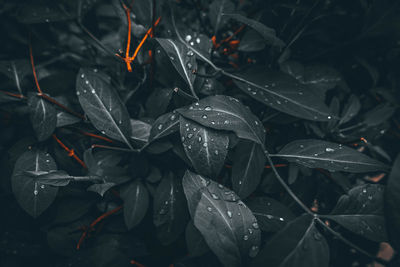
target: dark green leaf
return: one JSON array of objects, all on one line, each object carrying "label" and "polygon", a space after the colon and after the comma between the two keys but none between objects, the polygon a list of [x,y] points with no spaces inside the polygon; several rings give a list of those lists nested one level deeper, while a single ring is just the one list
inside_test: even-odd
[{"label": "dark green leaf", "polygon": [[33,128],[39,141],[43,141],[50,137],[54,131],[56,127],[57,122],[57,118],[56,111],[53,105],[42,98],[32,93],[28,95],[28,104],[30,111],[30,117]]},{"label": "dark green leaf", "polygon": [[264,146],[265,136],[265,130],[261,122],[248,109],[235,98],[222,95],[217,95],[204,98],[188,107],[177,110],[181,115],[202,125],[213,129],[231,131],[235,132],[238,137],[245,139],[251,140]]},{"label": "dark green leaf", "polygon": [[255,99],[268,106],[277,110],[291,115],[297,117],[310,120],[321,121],[328,121],[334,118],[329,109],[321,99],[311,90],[289,75],[281,72],[276,72],[267,70],[264,68],[254,67],[242,73],[239,76],[245,80],[246,82],[235,80],[236,85],[243,91]]},{"label": "dark green leaf", "polygon": [[195,226],[202,234],[207,244],[225,266],[241,266],[249,260],[249,256],[253,257],[257,255],[259,248],[261,235],[257,221],[251,212],[247,207],[234,192],[215,182],[207,179],[199,175],[187,171],[183,179],[184,190]]},{"label": "dark green leaf", "polygon": [[355,117],[358,113],[361,107],[361,104],[358,97],[355,95],[351,95],[348,100],[342,112],[340,122],[339,120],[339,124],[343,124],[349,121]]},{"label": "dark green leaf", "polygon": [[196,57],[193,56],[193,52],[184,45],[176,41],[170,39],[156,38],[158,42],[167,54],[171,62],[179,74],[193,91],[193,84],[196,76],[193,72],[197,67]]},{"label": "dark green leaf", "polygon": [[303,215],[287,224],[286,227],[273,236],[271,240],[269,240],[252,263],[251,267],[260,267],[265,266],[276,267],[329,267],[329,248],[326,240],[319,232],[315,225],[315,221],[311,215]]},{"label": "dark green leaf", "polygon": [[239,45],[238,50],[244,52],[254,52],[262,50],[266,47],[265,41],[263,37],[254,30],[248,30],[241,39]]},{"label": "dark green leaf", "polygon": [[187,224],[185,234],[186,242],[188,249],[189,255],[192,257],[200,256],[205,254],[205,253],[209,251],[209,248],[202,235],[199,231],[194,225],[193,221],[191,221]]},{"label": "dark green leaf", "polygon": [[364,237],[377,242],[382,242],[387,241],[387,235],[385,227],[383,204],[383,194],[384,188],[382,185],[374,184],[365,184],[367,185],[358,186],[350,190],[347,195],[343,195],[339,200],[336,206],[330,215],[324,216],[326,218],[333,220],[349,230]]},{"label": "dark green leaf", "polygon": [[41,182],[39,183],[49,185],[56,186],[64,186],[68,185],[71,180],[73,180],[73,177],[69,176],[65,171],[59,170],[52,170],[50,171],[25,171],[25,173],[32,176],[33,177],[35,177],[36,181]]},{"label": "dark green leaf", "polygon": [[182,143],[186,154],[190,160],[196,171],[200,174],[210,178],[217,178],[225,161],[225,159],[228,149],[229,138],[226,133],[207,128],[193,121],[186,119],[181,116],[180,119],[180,131]]},{"label": "dark green leaf", "polygon": [[141,222],[145,215],[147,211],[149,203],[149,196],[148,192],[146,188],[140,180],[136,180],[130,183],[128,187],[121,191],[121,197],[124,202],[123,208],[124,218],[125,223],[128,229],[132,229]]},{"label": "dark green leaf", "polygon": [[210,8],[209,17],[211,24],[214,28],[214,35],[216,35],[219,29],[224,26],[224,25],[227,21],[227,17],[223,17],[223,13],[230,13],[234,11],[235,7],[233,3],[229,0],[214,0],[211,4],[209,8]]},{"label": "dark green leaf", "polygon": [[236,146],[233,159],[232,176],[232,186],[234,191],[238,194],[241,199],[248,197],[257,187],[260,181],[262,173],[264,169],[265,157],[264,152],[261,146],[257,143],[245,140],[241,142]]},{"label": "dark green leaf", "polygon": [[58,191],[58,187],[55,187],[43,184],[38,181],[32,176],[25,173],[27,171],[53,171],[57,169],[55,161],[49,154],[39,150],[31,150],[24,153],[19,157],[15,164],[12,179],[12,190],[20,206],[29,214],[35,218],[37,217],[47,209],[54,200]]},{"label": "dark green leaf", "polygon": [[151,128],[150,135],[148,139],[149,143],[154,141],[155,140],[171,134],[179,130],[179,116],[175,111],[168,113],[164,114],[157,119],[153,124]]},{"label": "dark green leaf", "polygon": [[255,20],[251,19],[239,14],[229,14],[225,11],[222,17],[226,17],[237,21],[247,25],[253,29],[258,33],[264,38],[265,42],[273,46],[283,47],[285,44],[282,40],[277,37],[274,29],[270,28],[259,22]]},{"label": "dark green leaf", "polygon": [[396,108],[388,104],[380,104],[372,110],[369,111],[365,113],[363,117],[364,117],[363,123],[368,126],[376,126],[384,122],[390,118],[394,113],[396,109]]},{"label": "dark green leaf", "polygon": [[131,134],[130,138],[135,141],[141,144],[143,144],[147,143],[150,135],[151,127],[152,129],[151,125],[145,122],[140,120],[130,119],[131,129]]},{"label": "dark green leaf", "polygon": [[151,117],[157,117],[163,114],[166,110],[169,104],[172,97],[173,93],[174,92],[172,88],[156,88],[153,92],[147,99],[146,104],[147,114]]},{"label": "dark green leaf", "polygon": [[103,197],[106,192],[111,188],[115,186],[116,184],[112,182],[103,182],[105,183],[94,184],[88,187],[87,190],[87,191],[91,191],[97,193],[101,196]]},{"label": "dark green leaf", "polygon": [[400,250],[400,196],[400,153],[394,162],[385,190],[384,195],[384,204],[386,219],[388,235],[390,242],[396,250]]},{"label": "dark green leaf", "polygon": [[15,82],[15,88],[20,92],[18,93],[22,93],[22,82],[25,77],[32,72],[31,66],[30,66],[29,62],[25,59],[21,60],[1,61],[0,62],[0,73],[2,73]]},{"label": "dark green leaf", "polygon": [[279,202],[274,199],[267,197],[254,197],[245,202],[252,212],[255,217],[256,217],[262,231],[269,232],[276,232],[283,228],[287,223],[295,218],[295,216],[288,207]]},{"label": "dark green leaf", "polygon": [[355,150],[342,145],[325,141],[312,139],[306,139],[302,140],[297,140],[288,144],[275,155],[285,159],[291,162],[294,162],[310,168],[322,168],[335,171],[342,171],[355,173],[368,172],[380,170],[388,170],[388,166]]},{"label": "dark green leaf", "polygon": [[80,104],[93,125],[97,129],[109,137],[125,143],[131,148],[132,147],[129,141],[131,134],[131,127],[129,114],[124,104],[123,104],[116,91],[108,81],[97,71],[83,68],[79,71],[76,82],[76,91]]},{"label": "dark green leaf", "polygon": [[161,243],[165,245],[170,244],[176,240],[181,235],[185,229],[183,226],[187,223],[187,208],[184,194],[183,193],[181,182],[170,172],[161,182],[157,188],[154,198],[153,222],[157,229],[158,238],[160,239]]}]

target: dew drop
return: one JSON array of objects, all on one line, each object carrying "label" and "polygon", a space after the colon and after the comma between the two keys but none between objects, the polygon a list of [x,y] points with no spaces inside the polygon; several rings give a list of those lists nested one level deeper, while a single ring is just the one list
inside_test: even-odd
[{"label": "dew drop", "polygon": [[185,38],[185,41],[188,42],[192,39],[192,36],[191,35],[187,35]]},{"label": "dew drop", "polygon": [[326,117],[330,120],[332,117],[330,116]]},{"label": "dew drop", "polygon": [[189,70],[192,69],[193,66],[192,65],[189,61],[187,64],[187,67]]},{"label": "dew drop", "polygon": [[170,56],[170,60],[174,61],[176,59],[172,56]]},{"label": "dew drop", "polygon": [[157,130],[161,130],[163,127],[162,123],[161,125],[160,123],[157,128],[159,129]]},{"label": "dew drop", "polygon": [[163,208],[159,211],[160,216],[161,215],[163,215],[167,214],[167,210]]},{"label": "dew drop", "polygon": [[367,191],[365,187],[362,191],[363,193],[367,193]]},{"label": "dew drop", "polygon": [[86,76],[82,73],[80,77],[81,77],[82,79]]},{"label": "dew drop", "polygon": [[212,210],[212,208],[211,207],[207,207],[207,209],[210,213]]},{"label": "dew drop", "polygon": [[218,187],[221,189],[225,188],[222,186],[224,185],[219,184],[218,183]]},{"label": "dew drop", "polygon": [[372,195],[369,195],[368,198],[370,200],[374,199],[373,198]]},{"label": "dew drop", "polygon": [[218,200],[219,198],[216,194],[212,193],[211,195],[213,199]]},{"label": "dew drop", "polygon": [[33,194],[34,192],[34,195],[38,195],[38,190],[34,190]]},{"label": "dew drop", "polygon": [[207,119],[207,115],[203,114],[205,115],[202,115],[203,120],[204,119]]},{"label": "dew drop", "polygon": [[196,38],[196,43],[200,44],[199,43],[201,42],[200,38]]},{"label": "dew drop", "polygon": [[91,91],[94,95],[96,93],[95,90],[96,89],[92,89]]},{"label": "dew drop", "polygon": [[215,121],[211,121],[211,124],[214,125],[215,125]]},{"label": "dew drop", "polygon": [[205,111],[211,111],[212,109],[210,106],[206,106],[205,109]]},{"label": "dew drop", "polygon": [[226,120],[225,119],[224,124],[229,124],[229,122],[230,121]]},{"label": "dew drop", "polygon": [[185,141],[185,137],[183,135],[181,138],[182,143],[183,142]]},{"label": "dew drop", "polygon": [[78,95],[79,97],[80,93],[79,90],[78,92],[77,90],[76,95]]},{"label": "dew drop", "polygon": [[229,218],[232,218],[232,212],[231,211],[227,211],[227,214]]},{"label": "dew drop", "polygon": [[43,189],[45,188],[45,185],[41,185],[40,188]]},{"label": "dew drop", "polygon": [[85,84],[89,84],[89,81],[87,80],[86,79]]},{"label": "dew drop", "polygon": [[171,115],[170,120],[175,120],[176,116],[177,115]]},{"label": "dew drop", "polygon": [[46,161],[47,163],[51,161],[49,160],[48,158]]},{"label": "dew drop", "polygon": [[190,132],[187,136],[189,139],[193,137],[193,134],[191,133]]},{"label": "dew drop", "polygon": [[255,121],[255,125],[259,125],[258,121]]},{"label": "dew drop", "polygon": [[244,235],[243,240],[247,241],[249,239],[248,235]]},{"label": "dew drop", "polygon": [[280,217],[279,219],[280,221],[284,221],[284,218]]},{"label": "dew drop", "polygon": [[187,53],[187,56],[191,56],[190,57],[194,55],[193,51],[189,50]]},{"label": "dew drop", "polygon": [[253,228],[258,229],[259,227],[257,222],[255,222],[252,224]]},{"label": "dew drop", "polygon": [[215,155],[218,155],[219,153],[218,149],[217,151],[216,149],[214,152]]},{"label": "dew drop", "polygon": [[198,138],[198,142],[201,142],[202,141],[202,137],[200,135]]},{"label": "dew drop", "polygon": [[194,108],[195,107],[191,106],[190,105],[189,110],[193,110]]},{"label": "dew drop", "polygon": [[278,105],[281,104],[281,103],[278,99],[276,102]]},{"label": "dew drop", "polygon": [[192,147],[191,145],[188,145],[188,146],[189,151]]},{"label": "dew drop", "polygon": [[83,91],[83,93],[86,93],[87,92],[85,88]]},{"label": "dew drop", "polygon": [[191,40],[190,45],[193,46],[194,44],[193,40],[192,42]]},{"label": "dew drop", "polygon": [[254,257],[258,254],[259,248],[259,247],[254,245],[254,246],[251,247],[249,254],[250,257]]},{"label": "dew drop", "polygon": [[334,152],[335,150],[331,148],[326,148],[325,151],[328,152]]},{"label": "dew drop", "polygon": [[207,147],[209,145],[206,143],[207,142],[203,143],[203,147]]},{"label": "dew drop", "polygon": [[248,230],[249,234],[253,234],[253,230],[249,228]]}]

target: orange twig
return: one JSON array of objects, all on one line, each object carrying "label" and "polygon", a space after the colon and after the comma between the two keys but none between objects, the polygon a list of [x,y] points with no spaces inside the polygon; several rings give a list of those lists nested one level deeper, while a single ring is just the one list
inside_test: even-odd
[{"label": "orange twig", "polygon": [[116,208],[105,213],[100,216],[94,221],[93,221],[90,225],[82,234],[78,242],[76,249],[79,250],[81,245],[86,238],[89,232],[93,230],[94,226],[107,217],[119,211],[122,207],[122,205],[117,207]]},{"label": "orange twig", "polygon": [[39,93],[40,94],[42,94],[42,91],[39,85],[36,72],[34,64],[33,54],[32,51],[32,47],[30,43],[29,44],[29,48],[30,60],[32,68],[33,73],[36,86]]},{"label": "orange twig", "polygon": [[87,168],[87,167],[83,161],[76,155],[73,149],[69,149],[60,139],[59,140],[55,134],[52,134],[53,138],[59,143],[62,148],[68,152],[68,156],[73,157],[82,167]]},{"label": "orange twig", "polygon": [[[228,42],[235,36],[239,33],[244,29],[246,25],[243,25],[241,26],[230,36],[224,39],[219,43],[214,45],[216,49],[220,47],[223,43]],[[213,43],[215,42],[213,39]],[[214,35],[213,37],[215,37]]]},{"label": "orange twig", "polygon": [[140,49],[148,37],[151,32],[152,32],[153,27],[154,27],[155,27],[159,24],[161,17],[159,17],[155,22],[153,26],[148,30],[145,35],[142,39],[135,51],[131,59],[133,61],[136,57],[138,53],[140,50]]},{"label": "orange twig", "polygon": [[20,94],[16,94],[9,92],[1,90],[0,91],[0,92],[13,97],[22,99],[26,98],[24,95]]},{"label": "orange twig", "polygon": [[132,260],[131,259],[130,264],[135,265],[139,267],[146,267],[146,266],[134,260]]},{"label": "orange twig", "polygon": [[103,140],[110,143],[112,143],[114,142],[110,139],[106,137],[102,136],[87,132],[83,131],[79,131],[84,135],[89,136],[95,138]]}]

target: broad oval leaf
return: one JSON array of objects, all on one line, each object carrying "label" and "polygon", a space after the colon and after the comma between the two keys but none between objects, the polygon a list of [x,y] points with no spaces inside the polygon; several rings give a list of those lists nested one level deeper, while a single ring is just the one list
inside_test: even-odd
[{"label": "broad oval leaf", "polygon": [[322,168],[334,171],[340,171],[356,173],[368,172],[380,170],[388,170],[388,166],[355,150],[342,145],[325,141],[312,139],[306,139],[302,140],[297,140],[290,143],[280,150],[278,154],[274,155],[285,159],[290,162],[294,162],[310,168]]},{"label": "broad oval leaf", "polygon": [[56,127],[57,121],[57,115],[55,107],[53,105],[42,98],[32,93],[33,94],[28,94],[28,104],[30,112],[29,114],[32,125],[38,140],[43,141],[50,137],[54,131]]},{"label": "broad oval leaf", "polygon": [[181,182],[170,172],[168,175],[164,177],[157,188],[154,196],[153,219],[154,224],[157,228],[157,234],[162,244],[166,245],[172,243],[182,234],[185,229],[183,226],[187,223],[188,218],[186,201],[184,196]]},{"label": "broad oval leaf", "polygon": [[235,7],[231,0],[214,0],[210,5],[209,17],[211,24],[214,28],[214,35],[216,35],[219,29],[219,28],[223,27],[227,20],[227,18],[223,17],[223,13],[230,13],[234,11]]},{"label": "broad oval leaf", "polygon": [[228,135],[226,133],[207,128],[193,121],[187,119],[181,116],[180,119],[180,133],[182,142],[185,152],[192,164],[195,170],[200,174],[210,178],[217,178],[225,161],[228,149],[229,139]]},{"label": "broad oval leaf", "polygon": [[116,91],[112,86],[98,71],[82,68],[78,74],[76,82],[76,93],[83,109],[96,129],[109,137],[123,142],[132,148],[129,139],[131,135],[131,127],[129,114],[126,107],[122,102]]},{"label": "broad oval leaf", "polygon": [[188,107],[179,109],[177,110],[181,115],[202,125],[213,129],[231,131],[235,132],[238,137],[250,140],[262,145],[264,148],[265,136],[265,130],[259,119],[248,109],[236,99],[232,97],[221,95],[214,96],[211,96],[204,98]]},{"label": "broad oval leaf", "polygon": [[254,67],[238,75],[244,81],[234,80],[235,84],[243,91],[253,98],[270,107],[293,116],[305,119],[317,121],[328,121],[335,118],[331,113],[329,108],[325,104],[314,92],[286,73],[267,70],[264,68]]},{"label": "broad oval leaf", "polygon": [[130,119],[131,129],[131,134],[130,138],[140,144],[144,144],[147,143],[149,138],[151,129],[151,125],[145,122],[140,120]]},{"label": "broad oval leaf", "polygon": [[141,222],[145,215],[147,211],[149,203],[149,196],[148,192],[146,188],[140,180],[135,180],[126,187],[121,193],[121,198],[123,199],[124,203],[123,207],[124,219],[126,225],[129,230],[133,228]]},{"label": "broad oval leaf", "polygon": [[383,198],[384,186],[376,184],[366,184],[351,189],[346,196],[344,195],[339,199],[337,204],[331,214],[323,217],[333,220],[349,230],[364,237],[377,242],[382,242],[387,241],[387,235],[385,227],[384,212],[383,208],[384,202]]},{"label": "broad oval leaf", "polygon": [[152,125],[149,136],[148,141],[150,143],[158,139],[171,134],[179,130],[179,116],[174,110],[173,112],[167,113],[160,116]]},{"label": "broad oval leaf", "polygon": [[158,42],[167,54],[171,62],[179,74],[189,86],[192,92],[193,88],[194,81],[196,77],[193,71],[197,69],[197,65],[196,58],[191,50],[186,46],[177,41],[169,39],[159,38],[154,39]]},{"label": "broad oval leaf", "polygon": [[255,217],[256,217],[262,231],[269,232],[276,232],[283,228],[287,223],[295,219],[295,216],[288,207],[279,202],[274,199],[267,197],[254,197],[245,202],[252,212]]},{"label": "broad oval leaf", "polygon": [[265,157],[264,151],[260,145],[254,142],[244,140],[236,146],[233,159],[232,174],[232,186],[234,191],[238,194],[241,199],[248,197],[257,187],[260,181],[262,173],[264,169]]},{"label": "broad oval leaf", "polygon": [[400,205],[399,207],[400,199],[400,153],[394,162],[384,193],[384,204],[386,219],[388,235],[391,244],[399,251],[400,249]]},{"label": "broad oval leaf", "polygon": [[223,16],[237,21],[247,25],[253,29],[262,36],[267,43],[273,46],[283,47],[285,44],[282,40],[277,37],[274,29],[270,28],[263,24],[255,20],[251,19],[239,14],[232,14],[224,13]]},{"label": "broad oval leaf", "polygon": [[273,236],[262,249],[259,254],[254,260],[251,265],[253,267],[260,267],[264,266],[277,267],[329,267],[329,248],[326,239],[318,231],[314,218],[310,215],[303,215],[287,224],[284,228]]},{"label": "broad oval leaf", "polygon": [[380,104],[373,109],[365,113],[363,117],[364,117],[363,123],[369,127],[376,126],[384,122],[390,118],[394,113],[396,111],[396,107],[392,106],[389,104]]},{"label": "broad oval leaf", "polygon": [[349,121],[357,115],[361,107],[361,104],[359,98],[355,95],[351,95],[348,100],[342,112],[340,122],[339,120],[339,124],[343,124]]},{"label": "broad oval leaf", "polygon": [[55,199],[59,188],[43,184],[37,180],[31,175],[24,173],[27,171],[43,171],[47,172],[56,170],[57,168],[55,161],[49,154],[39,150],[31,150],[23,153],[18,159],[15,164],[11,182],[13,192],[20,206],[30,215],[35,218],[45,211]]},{"label": "broad oval leaf", "polygon": [[247,262],[249,258],[257,255],[260,243],[261,233],[256,219],[247,207],[234,192],[215,182],[193,173],[187,171],[183,179],[183,184],[186,197],[188,201],[190,211],[196,227],[202,234],[207,244],[225,266],[241,266]]}]

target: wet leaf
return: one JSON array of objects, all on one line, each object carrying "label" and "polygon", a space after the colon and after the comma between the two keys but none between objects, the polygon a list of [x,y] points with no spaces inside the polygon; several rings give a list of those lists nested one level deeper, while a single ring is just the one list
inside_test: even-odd
[{"label": "wet leaf", "polygon": [[322,168],[334,171],[340,171],[356,173],[368,172],[380,170],[388,170],[388,166],[381,162],[371,158],[351,148],[338,144],[320,140],[310,139],[305,139],[303,140],[297,140],[290,143],[280,150],[276,156],[286,159],[290,162],[294,162],[310,168]]},{"label": "wet leaf", "polygon": [[387,235],[385,227],[383,204],[384,199],[383,198],[384,187],[382,185],[374,184],[366,184],[352,188],[347,194],[342,196],[333,210],[330,215],[324,216],[326,218],[331,219],[338,223],[347,229],[368,239],[378,242],[387,241]]},{"label": "wet leaf", "polygon": [[246,140],[241,142],[236,146],[233,159],[232,174],[232,186],[234,191],[238,194],[241,199],[248,197],[257,187],[260,181],[262,173],[264,169],[265,157],[264,152],[262,148],[259,144],[252,142]]},{"label": "wet leaf", "polygon": [[163,137],[171,134],[179,130],[179,116],[175,111],[168,113],[164,114],[158,118],[157,119],[153,124],[151,128],[150,133],[148,140],[149,143],[153,141]]},{"label": "wet leaf", "polygon": [[145,215],[147,211],[149,203],[149,196],[148,192],[146,188],[140,180],[135,180],[126,187],[121,193],[121,198],[123,199],[124,203],[123,207],[124,219],[126,225],[129,230],[135,227],[141,222]]},{"label": "wet leaf", "polygon": [[50,185],[55,186],[64,186],[68,185],[71,180],[73,180],[73,178],[64,171],[60,170],[53,170],[49,171],[25,171],[25,174],[29,175],[35,178],[36,180],[42,184]]},{"label": "wet leaf", "polygon": [[39,141],[43,141],[50,137],[53,133],[56,127],[57,121],[57,116],[56,111],[53,105],[42,98],[33,93],[28,95],[28,104],[30,112],[30,119],[34,130]]},{"label": "wet leaf", "polygon": [[244,24],[245,24],[253,29],[258,33],[264,38],[265,42],[273,46],[283,47],[285,44],[282,40],[277,37],[274,29],[270,28],[263,24],[255,20],[251,19],[239,14],[229,14],[226,12],[224,12],[223,17],[227,17],[228,18],[233,19]]},{"label": "wet leaf", "polygon": [[162,244],[167,245],[173,242],[184,232],[185,228],[183,226],[188,222],[187,207],[181,183],[172,173],[170,173],[163,178],[157,189],[154,197],[153,216],[153,222],[157,229],[157,235]]},{"label": "wet leaf", "polygon": [[113,187],[116,186],[116,183],[110,182],[103,182],[105,183],[94,184],[88,187],[87,190],[87,191],[91,191],[97,193],[102,197],[103,197],[106,192]]},{"label": "wet leaf", "polygon": [[188,107],[179,109],[177,110],[181,115],[202,125],[213,129],[231,131],[235,132],[238,137],[245,139],[251,140],[264,146],[265,134],[265,130],[258,118],[251,113],[249,109],[248,109],[235,98],[221,95],[217,95],[204,98]]},{"label": "wet leaf", "polygon": [[109,137],[125,143],[131,148],[132,147],[129,141],[131,134],[131,127],[129,114],[126,107],[122,102],[116,91],[108,81],[104,78],[100,72],[84,68],[79,71],[76,82],[76,91],[80,104],[93,125],[96,129]]},{"label": "wet leaf", "polygon": [[145,122],[140,120],[130,119],[131,129],[131,134],[130,138],[134,141],[139,142],[137,143],[143,144],[147,143],[149,138],[151,129],[151,125]]},{"label": "wet leaf", "polygon": [[183,179],[183,186],[195,227],[200,231],[208,245],[220,260],[224,266],[241,266],[247,262],[249,258],[257,255],[260,243],[260,230],[256,219],[247,207],[234,192],[223,186],[213,181],[191,172],[187,171]]},{"label": "wet leaf", "polygon": [[279,202],[274,199],[267,197],[254,197],[245,202],[252,212],[255,217],[256,217],[262,231],[269,232],[276,232],[283,228],[287,223],[295,219],[295,216],[288,207]]},{"label": "wet leaf", "polygon": [[171,88],[156,88],[151,95],[147,98],[146,105],[147,112],[150,117],[157,117],[163,114],[166,110],[169,104],[173,94],[173,89]]},{"label": "wet leaf", "polygon": [[214,28],[214,35],[216,35],[219,29],[223,27],[227,21],[227,18],[223,16],[223,13],[230,13],[234,11],[235,7],[233,3],[229,0],[214,0],[211,4],[209,8],[210,12],[209,13],[209,17],[211,24]]},{"label": "wet leaf", "polygon": [[58,191],[58,187],[46,185],[38,181],[33,177],[24,173],[27,171],[53,171],[57,169],[55,161],[49,154],[39,150],[30,150],[23,153],[18,159],[15,164],[11,182],[13,192],[20,206],[30,215],[35,218],[44,212],[51,204],[55,199]]},{"label": "wet leaf", "polygon": [[384,195],[384,204],[386,219],[388,235],[391,244],[398,250],[400,249],[400,205],[399,207],[400,199],[400,153],[394,162],[385,190]]},{"label": "wet leaf", "polygon": [[180,133],[183,146],[186,154],[190,160],[195,170],[200,174],[210,178],[217,178],[225,161],[225,158],[227,154],[229,139],[226,133],[207,128],[193,121],[180,117]]},{"label": "wet leaf", "polygon": [[176,70],[183,79],[193,91],[193,86],[196,75],[192,71],[197,69],[196,57],[194,57],[192,52],[184,45],[176,41],[169,39],[157,38],[154,40],[158,41],[158,42],[167,54],[172,64]]},{"label": "wet leaf", "polygon": [[321,235],[316,227],[314,218],[309,215],[303,215],[287,224],[286,227],[273,236],[262,249],[259,254],[254,260],[251,265],[253,267],[258,267],[265,266],[265,263],[272,267],[290,267],[294,266],[299,267],[329,267],[329,248],[326,239]]},{"label": "wet leaf", "polygon": [[311,90],[289,75],[281,72],[276,72],[267,70],[264,68],[254,67],[238,75],[240,77],[247,81],[246,82],[235,80],[235,83],[242,91],[264,104],[279,111],[289,114],[293,116],[305,119],[317,121],[328,121],[335,118],[331,113],[329,109],[321,99]]}]

